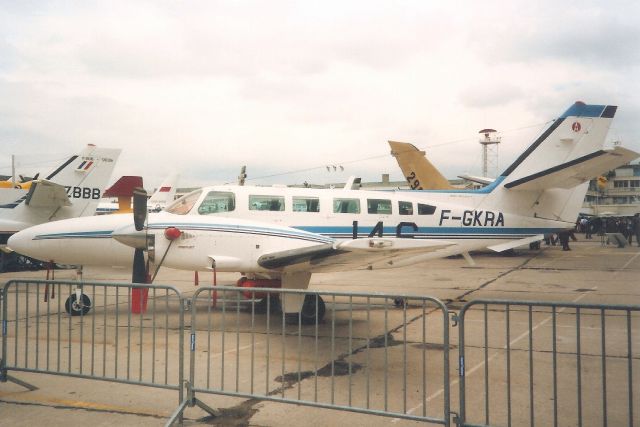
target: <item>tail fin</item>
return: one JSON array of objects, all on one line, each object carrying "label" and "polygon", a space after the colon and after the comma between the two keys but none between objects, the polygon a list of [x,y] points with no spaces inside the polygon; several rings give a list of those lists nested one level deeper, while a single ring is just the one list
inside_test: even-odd
[{"label": "tail fin", "polygon": [[619,147],[613,150],[604,150],[605,139],[617,107],[604,105],[590,105],[577,101],[545,131],[533,143],[496,181],[492,187],[493,201],[508,205],[512,211],[518,211],[524,216],[530,216],[573,224],[577,217],[587,191],[588,181],[607,171],[627,163],[639,154]]},{"label": "tail fin", "polygon": [[[30,205],[26,203],[19,203],[9,210],[3,211],[2,219],[16,221],[24,224],[33,225],[49,221],[76,217],[93,215],[111,175],[121,150],[117,149],[100,148],[89,144],[80,154],[74,155],[52,172],[43,180],[35,181],[28,195],[23,198],[32,201]],[[68,199],[62,200],[65,192]]]},{"label": "tail fin", "polygon": [[595,105],[590,105],[580,102],[576,102],[547,129],[501,176],[506,188],[512,188],[526,181],[531,181],[547,175],[554,171],[571,167],[579,163],[588,156],[594,156],[603,149],[604,143],[612,120],[616,112],[617,106]]},{"label": "tail fin", "polygon": [[425,152],[419,150],[413,144],[393,141],[388,141],[391,148],[391,153],[396,159],[404,175],[412,189],[425,190],[444,190],[453,189],[449,182],[425,156]]},{"label": "tail fin", "polygon": [[164,209],[166,206],[174,201],[176,190],[176,186],[179,176],[179,175],[174,173],[165,178],[165,179],[157,190],[153,194],[149,200],[148,204],[149,208],[156,212]]}]

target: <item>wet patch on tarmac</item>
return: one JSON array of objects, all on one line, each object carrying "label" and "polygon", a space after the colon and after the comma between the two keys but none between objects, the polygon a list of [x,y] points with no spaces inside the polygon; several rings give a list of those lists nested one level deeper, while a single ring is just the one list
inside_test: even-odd
[{"label": "wet patch on tarmac", "polygon": [[[349,375],[349,371],[352,374],[357,372],[362,369],[363,366],[360,364],[352,362],[349,369],[349,363],[342,359],[338,359],[333,364],[333,376],[340,376]],[[318,370],[318,376],[325,377],[332,377],[332,367],[330,363]]]},{"label": "wet patch on tarmac", "polygon": [[[404,342],[393,339],[393,335],[390,331],[389,333],[380,335],[376,337],[370,339],[369,342],[368,348],[379,348],[390,347],[400,345]],[[360,350],[366,348],[366,345],[364,348],[362,347],[354,352],[354,354]],[[385,341],[386,338],[386,343]]]},{"label": "wet patch on tarmac", "polygon": [[[250,399],[232,407],[218,409],[220,415],[216,416],[208,416],[196,420],[197,423],[205,423],[213,426],[238,427],[248,427],[250,424],[250,420],[259,410],[253,407],[260,402],[258,399]],[[189,423],[185,421],[185,425],[189,425]]]},{"label": "wet patch on tarmac", "polygon": [[[321,368],[317,370],[316,375],[319,377],[331,377],[349,375],[349,373],[353,374],[361,370],[364,367],[360,364],[352,362],[350,368],[348,362],[341,358],[334,361],[332,365],[331,361]],[[283,386],[288,388],[300,381],[314,376],[314,371],[303,371],[301,372],[292,372],[276,377],[274,380],[283,384]]]},{"label": "wet patch on tarmac", "polygon": [[[412,346],[417,349],[423,350],[440,350],[440,351],[444,350],[444,345],[439,343],[423,343],[419,344],[413,344]],[[450,344],[449,349],[456,349],[459,347],[458,346],[454,344]]]}]

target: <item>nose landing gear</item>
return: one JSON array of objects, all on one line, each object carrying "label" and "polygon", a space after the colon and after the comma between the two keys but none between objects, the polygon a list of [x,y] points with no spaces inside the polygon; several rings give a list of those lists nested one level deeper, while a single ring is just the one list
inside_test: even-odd
[{"label": "nose landing gear", "polygon": [[67,299],[65,303],[65,308],[66,312],[72,316],[77,316],[86,315],[90,311],[91,307],[91,299],[87,295],[82,293],[81,289],[76,289],[75,293],[71,294]]}]

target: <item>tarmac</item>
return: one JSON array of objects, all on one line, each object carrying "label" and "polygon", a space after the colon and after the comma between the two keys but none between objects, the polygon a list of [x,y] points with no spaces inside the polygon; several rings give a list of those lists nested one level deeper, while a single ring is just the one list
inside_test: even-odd
[{"label": "tarmac", "polygon": [[[445,302],[450,310],[457,312],[467,302],[479,299],[491,299],[529,301],[640,305],[640,248],[635,245],[622,248],[601,243],[600,239],[586,240],[578,233],[578,241],[570,243],[572,251],[562,251],[559,246],[541,246],[541,250],[519,249],[509,255],[483,253],[472,255],[476,265],[471,267],[462,257],[435,260],[403,268],[378,271],[357,271],[328,274],[317,274],[312,277],[311,290],[397,294],[429,295]],[[178,406],[176,391],[37,373],[9,372],[13,376],[39,387],[33,392],[10,382],[0,383],[0,426],[105,426],[109,425],[162,426]],[[198,395],[207,405],[221,410],[221,416],[212,418],[199,408],[189,408],[185,413],[185,425],[256,426],[329,425],[371,426],[394,425],[403,426],[424,424],[415,421],[251,399],[212,395]],[[186,295],[192,295],[195,290],[193,273],[162,269],[155,282],[174,286]],[[124,269],[86,268],[83,273],[85,281],[129,282],[130,273]],[[0,274],[0,285],[14,278],[45,279],[45,271]],[[452,382],[451,411],[457,411],[458,402],[456,361],[452,360],[450,376]],[[640,327],[633,329],[634,372],[639,372]],[[240,275],[225,273],[217,276],[218,285],[233,285]],[[75,270],[56,270],[56,279],[75,279]],[[618,397],[613,383],[609,390],[611,403],[628,398],[625,390]],[[518,425],[527,420],[527,414],[519,414],[512,424]],[[504,359],[496,358],[491,369],[501,370]],[[637,413],[640,408],[639,393],[635,393],[633,407]],[[492,385],[492,394],[500,393],[501,384]],[[212,278],[200,274],[200,286]],[[617,425],[615,415],[610,413],[609,425]],[[457,331],[452,327],[452,343],[457,343]],[[535,381],[552,381],[548,376],[540,375]],[[618,350],[623,354],[627,350],[623,339]],[[398,320],[395,316],[388,327],[395,328]],[[536,419],[537,425],[548,425],[544,420]],[[638,316],[633,317],[634,326],[639,322]],[[480,401],[470,405],[483,406]],[[393,394],[390,399],[401,399]]]}]

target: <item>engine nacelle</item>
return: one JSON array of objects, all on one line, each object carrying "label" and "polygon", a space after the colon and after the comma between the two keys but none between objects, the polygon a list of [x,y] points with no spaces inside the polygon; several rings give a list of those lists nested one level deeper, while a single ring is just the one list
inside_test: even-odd
[{"label": "engine nacelle", "polygon": [[[246,289],[261,288],[281,288],[281,280],[277,279],[250,279],[243,276],[237,282],[237,287],[248,288]],[[243,292],[243,296],[247,299],[261,299],[266,298],[269,293],[267,292],[259,292],[248,290]],[[272,295],[272,299],[273,298],[278,295]]]}]

